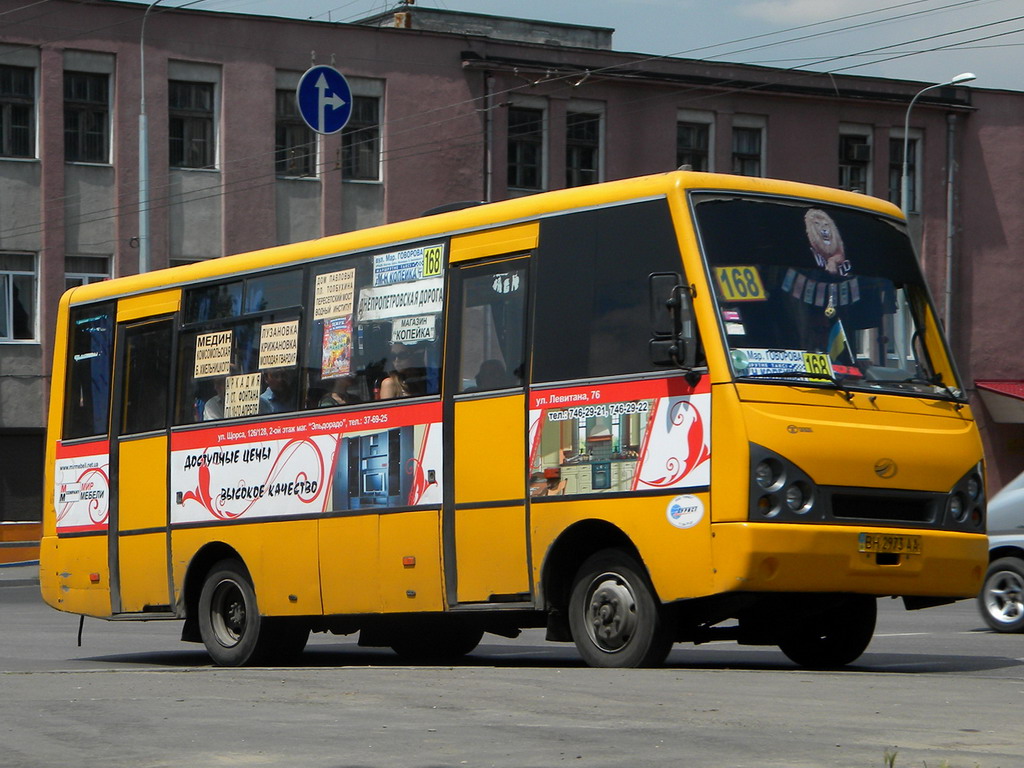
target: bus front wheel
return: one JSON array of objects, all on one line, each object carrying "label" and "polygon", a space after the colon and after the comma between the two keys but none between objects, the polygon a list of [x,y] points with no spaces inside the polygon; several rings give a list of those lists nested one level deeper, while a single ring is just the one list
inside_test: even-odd
[{"label": "bus front wheel", "polygon": [[664,661],[672,645],[671,635],[665,625],[662,610],[642,566],[633,557],[619,550],[603,550],[589,557],[580,568],[574,582],[569,605],[569,622],[575,645],[586,663],[591,666],[626,668],[656,666]]},{"label": "bus front wheel", "polygon": [[792,619],[784,635],[779,642],[779,648],[791,660],[801,666],[814,669],[831,669],[848,665],[861,656],[868,646],[873,636],[877,615],[877,601],[875,597],[860,595],[850,595],[829,599],[823,606]]},{"label": "bus front wheel", "polygon": [[220,666],[242,666],[262,663],[272,659],[278,662],[289,661],[304,649],[309,633],[309,627],[290,623],[282,619],[269,619],[260,615],[253,585],[243,564],[234,558],[218,562],[211,570],[204,581],[198,604],[198,615],[201,638],[212,660]]}]

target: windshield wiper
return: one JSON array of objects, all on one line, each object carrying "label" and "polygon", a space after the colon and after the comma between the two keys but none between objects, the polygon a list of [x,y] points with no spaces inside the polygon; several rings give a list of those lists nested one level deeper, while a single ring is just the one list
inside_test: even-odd
[{"label": "windshield wiper", "polygon": [[744,374],[737,376],[740,379],[758,379],[765,378],[788,379],[793,378],[822,380],[830,383],[843,393],[844,397],[849,400],[853,396],[838,378],[833,375],[819,372],[801,371],[779,371],[781,372]]},{"label": "windshield wiper", "polygon": [[916,376],[909,377],[895,382],[902,384],[921,384],[939,388],[945,392],[951,400],[958,401],[964,399],[942,382],[941,376],[937,376],[931,378]]}]

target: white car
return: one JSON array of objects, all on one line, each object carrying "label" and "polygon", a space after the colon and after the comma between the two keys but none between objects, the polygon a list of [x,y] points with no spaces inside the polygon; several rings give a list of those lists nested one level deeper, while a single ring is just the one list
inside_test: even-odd
[{"label": "white car", "polygon": [[989,540],[989,566],[982,589],[978,597],[978,603],[983,618],[992,629],[998,632],[1024,632],[1024,474],[1023,472],[990,499],[987,512],[987,524]]}]

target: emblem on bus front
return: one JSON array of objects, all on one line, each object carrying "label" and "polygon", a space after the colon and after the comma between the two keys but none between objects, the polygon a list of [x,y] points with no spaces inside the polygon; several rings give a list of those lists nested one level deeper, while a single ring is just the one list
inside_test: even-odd
[{"label": "emblem on bus front", "polygon": [[893,477],[897,474],[898,468],[894,460],[887,458],[877,460],[874,466],[874,470],[877,475],[884,479],[889,479]]}]

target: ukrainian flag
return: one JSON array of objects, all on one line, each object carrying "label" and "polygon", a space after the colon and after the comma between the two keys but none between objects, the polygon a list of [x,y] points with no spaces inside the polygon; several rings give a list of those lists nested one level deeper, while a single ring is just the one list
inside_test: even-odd
[{"label": "ukrainian flag", "polygon": [[[830,358],[833,362],[837,361],[842,353],[849,350],[847,338],[841,322],[838,317],[829,332],[828,346],[828,350]],[[851,359],[853,354],[850,354]]]}]

